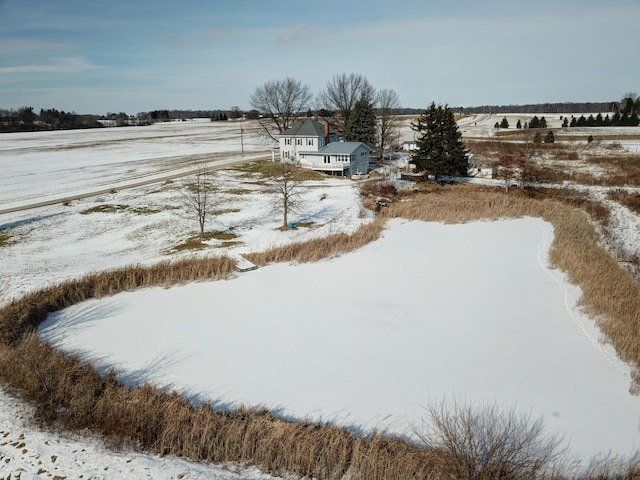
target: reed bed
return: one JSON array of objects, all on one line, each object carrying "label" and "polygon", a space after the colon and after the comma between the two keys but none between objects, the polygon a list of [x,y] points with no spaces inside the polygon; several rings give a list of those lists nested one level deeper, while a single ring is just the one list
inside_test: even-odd
[{"label": "reed bed", "polygon": [[[164,262],[152,267],[130,267],[91,275],[46,288],[16,300],[0,309],[0,380],[11,385],[36,406],[39,418],[49,423],[58,423],[66,428],[99,432],[113,445],[140,448],[163,455],[170,454],[207,462],[236,462],[259,465],[266,472],[322,479],[402,479],[453,478],[451,453],[375,433],[367,436],[355,435],[347,429],[333,425],[283,419],[267,411],[244,408],[218,410],[206,403],[195,405],[174,392],[164,391],[147,384],[133,388],[119,384],[114,371],[100,376],[89,364],[74,356],[65,356],[40,340],[34,330],[47,314],[85,300],[149,286],[165,286],[192,281],[226,278],[234,270],[234,262],[223,257],[215,259],[193,259],[176,262]],[[453,187],[447,186],[409,196],[383,209],[377,218],[350,235],[340,234],[249,255],[251,261],[260,265],[275,261],[308,262],[350,251],[378,238],[387,218],[395,217],[452,223],[530,216],[541,217],[553,224],[556,235],[549,254],[552,264],[567,272],[570,280],[582,287],[584,308],[599,319],[602,329],[624,360],[636,365],[640,363],[640,289],[602,246],[586,212],[563,199],[553,199],[466,185]],[[637,464],[624,463],[614,469],[608,462],[601,462],[582,478],[598,470],[598,479],[615,478],[623,466],[625,478],[640,478]],[[523,478],[512,472],[495,478]]]},{"label": "reed bed", "polygon": [[260,266],[275,262],[292,262],[305,263],[333,257],[356,249],[377,239],[384,226],[384,219],[379,217],[360,227],[353,234],[339,233],[330,235],[326,237],[309,240],[271,248],[262,252],[250,253],[244,256],[251,262]]}]

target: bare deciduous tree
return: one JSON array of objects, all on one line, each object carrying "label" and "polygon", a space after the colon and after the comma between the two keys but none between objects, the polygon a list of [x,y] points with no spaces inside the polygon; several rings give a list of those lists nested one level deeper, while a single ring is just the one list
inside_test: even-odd
[{"label": "bare deciduous tree", "polygon": [[185,209],[187,210],[186,216],[189,218],[197,218],[199,225],[199,241],[205,240],[205,227],[207,219],[212,213],[214,207],[219,199],[219,193],[212,173],[203,167],[199,167],[195,172],[184,180],[182,186],[181,193]]},{"label": "bare deciduous tree", "polygon": [[348,123],[351,113],[356,103],[363,98],[370,103],[374,103],[375,97],[375,89],[363,75],[353,73],[348,75],[344,74],[334,75],[332,79],[327,83],[326,89],[320,92],[318,99],[319,104],[322,108],[335,114],[334,116],[326,119],[339,133],[344,134],[345,128]]},{"label": "bare deciduous tree", "polygon": [[276,173],[272,179],[273,185],[274,202],[273,207],[274,211],[282,212],[283,216],[283,227],[287,229],[289,214],[297,211],[303,206],[303,198],[304,188],[303,184],[298,178],[296,174],[299,168],[288,162],[279,162]]},{"label": "bare deciduous tree", "polygon": [[510,187],[513,186],[516,180],[517,168],[516,163],[516,153],[513,151],[514,149],[501,142],[499,144],[499,157],[496,163],[496,177],[504,182],[505,191],[508,192]]},{"label": "bare deciduous tree", "polygon": [[266,81],[263,85],[256,87],[255,91],[250,95],[250,103],[252,107],[263,115],[261,124],[268,135],[275,140],[275,135],[288,129],[297,115],[308,110],[312,97],[310,88],[302,82],[291,77],[283,79]]},{"label": "bare deciduous tree", "polygon": [[378,138],[379,154],[381,158],[384,158],[385,149],[390,148],[393,143],[398,141],[400,137],[400,123],[398,119],[398,112],[401,106],[398,94],[393,89],[384,89],[377,93],[378,117]]},{"label": "bare deciduous tree", "polygon": [[538,155],[538,149],[537,144],[533,142],[531,134],[526,134],[524,145],[515,145],[507,143],[500,143],[500,157],[496,163],[497,171],[496,173],[498,178],[504,181],[505,190],[508,191],[510,187],[516,185],[523,189],[527,184],[538,181],[539,169],[536,163]]},{"label": "bare deciduous tree", "polygon": [[521,478],[532,479],[561,473],[568,466],[566,457],[567,449],[560,437],[546,434],[541,418],[532,422],[530,415],[518,414],[515,410],[501,411],[496,405],[486,405],[476,408],[462,402],[449,402],[443,401],[427,407],[429,418],[416,433],[426,446],[446,453],[446,477],[461,480],[492,480]]}]

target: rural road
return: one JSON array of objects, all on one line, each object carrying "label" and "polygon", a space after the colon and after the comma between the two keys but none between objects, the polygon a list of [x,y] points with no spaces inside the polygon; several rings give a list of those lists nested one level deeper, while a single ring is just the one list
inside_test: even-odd
[{"label": "rural road", "polygon": [[203,154],[201,155],[191,155],[181,159],[187,161],[188,167],[183,166],[173,171],[160,174],[141,176],[134,180],[127,180],[113,183],[107,186],[98,186],[63,194],[32,199],[0,205],[0,215],[28,210],[67,202],[97,195],[108,193],[114,190],[123,190],[158,183],[193,174],[193,167],[203,167],[209,170],[217,170],[254,161],[270,159],[271,155],[265,154],[251,155],[238,160],[236,156],[232,159],[217,159],[211,162],[211,155]]}]

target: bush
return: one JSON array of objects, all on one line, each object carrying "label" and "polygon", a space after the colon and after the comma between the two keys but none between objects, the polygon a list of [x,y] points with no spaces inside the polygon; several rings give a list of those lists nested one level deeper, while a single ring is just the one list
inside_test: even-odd
[{"label": "bush", "polygon": [[416,434],[424,443],[427,448],[441,451],[447,459],[445,476],[448,478],[476,480],[521,479],[540,478],[552,474],[557,475],[564,468],[566,452],[559,437],[546,435],[541,418],[532,422],[529,415],[521,415],[512,410],[504,412],[494,405],[487,405],[476,408],[458,401],[450,402],[443,401],[427,407],[429,419]]},{"label": "bush", "polygon": [[544,143],[554,143],[555,141],[555,137],[552,131],[549,130],[545,136],[544,139]]}]

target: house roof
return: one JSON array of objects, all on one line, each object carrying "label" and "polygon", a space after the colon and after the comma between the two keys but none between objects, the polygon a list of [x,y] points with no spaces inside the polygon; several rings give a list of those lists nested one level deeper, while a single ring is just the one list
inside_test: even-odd
[{"label": "house roof", "polygon": [[368,150],[369,152],[372,151],[367,145],[361,142],[333,142],[321,148],[316,152],[304,152],[305,154],[326,155],[349,155],[353,153],[357,150],[362,146]]},{"label": "house roof", "polygon": [[[325,137],[325,124],[314,120],[310,118],[305,118],[304,120],[295,122],[286,130],[279,135],[282,136],[293,136],[316,137]],[[331,130],[330,134],[335,134],[337,133]]]}]

